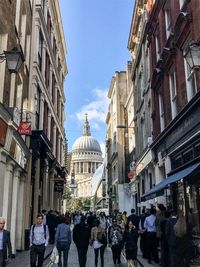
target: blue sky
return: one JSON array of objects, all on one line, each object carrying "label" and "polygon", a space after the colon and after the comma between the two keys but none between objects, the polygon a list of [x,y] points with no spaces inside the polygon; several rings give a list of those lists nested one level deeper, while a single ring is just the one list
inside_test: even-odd
[{"label": "blue sky", "polygon": [[130,54],[127,48],[128,39],[130,28],[134,4],[134,0],[59,0],[61,10],[63,25],[67,47],[67,56],[68,74],[66,78],[65,84],[66,106],[65,110],[66,116],[65,128],[68,140],[69,150],[70,151],[74,141],[82,134],[82,127],[85,113],[88,112],[92,135],[98,140],[101,145],[105,144],[106,132],[106,127],[105,120],[107,112],[108,103],[107,94],[112,77],[116,71],[120,71],[125,70],[127,61],[130,60]]}]

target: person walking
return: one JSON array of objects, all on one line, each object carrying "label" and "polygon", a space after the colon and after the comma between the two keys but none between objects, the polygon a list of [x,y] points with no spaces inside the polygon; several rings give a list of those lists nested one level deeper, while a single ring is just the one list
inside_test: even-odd
[{"label": "person walking", "polygon": [[[48,226],[44,224],[43,223],[43,216],[42,214],[38,214],[37,217],[37,223],[31,226],[30,237],[29,235],[30,241],[30,263],[31,267],[42,267],[43,265],[45,250],[46,246],[48,245],[49,237],[49,233]],[[36,264],[37,261],[37,266]]]},{"label": "person walking", "polygon": [[156,234],[156,226],[155,221],[156,223],[156,211],[153,207],[150,211],[150,216],[147,217],[144,222],[144,227],[147,231],[147,253],[148,263],[151,264],[151,260],[153,259],[157,264],[159,262],[158,253],[158,244]]},{"label": "person walking", "polygon": [[108,232],[108,238],[109,246],[110,246],[112,251],[113,261],[115,265],[116,266],[120,264],[121,262],[121,254],[123,243],[123,239],[121,227],[118,224],[117,226],[117,221],[116,219],[112,219],[112,225],[109,227]]},{"label": "person walking", "polygon": [[175,212],[172,212],[172,213],[169,219],[167,220],[165,230],[165,234],[166,240],[169,250],[169,259],[168,266],[172,267],[176,267],[176,249],[177,251],[176,244],[176,238],[174,229],[174,225],[175,225],[177,221],[177,217]]},{"label": "person walking", "polygon": [[11,258],[12,254],[12,250],[10,238],[10,232],[4,229],[5,225],[5,219],[1,217],[0,218],[0,267],[5,267],[8,258]]},{"label": "person walking", "polygon": [[130,221],[132,221],[136,228],[139,229],[139,219],[140,221],[139,215],[138,217],[135,213],[135,209],[131,209],[131,215],[129,215],[127,219],[127,223]]},{"label": "person walking", "polygon": [[79,212],[77,212],[77,213],[74,217],[74,221],[73,219],[74,225],[81,223],[80,222],[81,216]]},{"label": "person walking", "polygon": [[95,267],[99,266],[98,265],[98,258],[99,252],[100,250],[101,266],[102,267],[104,267],[104,254],[106,243],[107,243],[105,231],[100,225],[100,221],[99,220],[95,220],[94,224],[96,225],[91,229],[91,241],[94,249],[95,257]]},{"label": "person walking", "polygon": [[106,232],[107,226],[108,228],[108,223],[104,212],[101,212],[99,216],[99,219],[101,228],[103,228]]},{"label": "person walking", "polygon": [[127,217],[127,213],[125,210],[122,214],[122,219],[123,223],[125,226],[126,228],[128,219]]},{"label": "person walking", "polygon": [[136,266],[137,252],[137,247],[138,233],[137,229],[134,225],[132,221],[129,221],[128,225],[128,229],[124,230],[123,241],[125,249],[125,253],[127,262],[127,267],[134,267]]},{"label": "person walking", "polygon": [[149,214],[149,210],[144,208],[143,207],[142,214],[140,217],[139,227],[140,239],[140,249],[142,252],[144,260],[145,259],[147,259],[147,233],[145,228],[144,227],[144,222],[147,216],[148,218]]},{"label": "person walking", "polygon": [[75,225],[73,231],[73,240],[77,248],[78,253],[79,265],[81,267],[86,267],[87,253],[89,243],[90,235],[90,230],[89,226],[85,223],[86,219],[86,217],[85,216],[81,216],[80,223]]},{"label": "person walking", "polygon": [[62,252],[63,254],[63,267],[67,267],[68,265],[68,254],[71,242],[71,233],[70,226],[66,224],[66,217],[63,216],[61,219],[61,224],[58,225],[56,231],[55,237],[56,245],[58,251],[59,257],[58,267],[62,267]]},{"label": "person walking", "polygon": [[49,242],[50,244],[54,244],[55,240],[55,230],[57,226],[57,218],[54,211],[52,210],[50,210],[46,216],[46,223],[48,226],[50,238],[49,237]]}]

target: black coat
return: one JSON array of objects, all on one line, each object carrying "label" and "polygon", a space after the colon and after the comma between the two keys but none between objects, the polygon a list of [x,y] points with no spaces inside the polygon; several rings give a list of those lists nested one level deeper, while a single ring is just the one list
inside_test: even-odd
[{"label": "black coat", "polygon": [[171,247],[175,247],[176,245],[176,238],[174,230],[174,225],[176,224],[177,220],[177,218],[169,218],[166,223],[165,231],[166,239],[168,243],[169,246]]},{"label": "black coat", "polygon": [[127,221],[127,226],[129,222],[129,221],[133,221],[132,222],[137,229],[139,229],[139,220],[140,220],[139,216],[138,216],[135,214],[130,214],[132,215],[128,216]]},{"label": "black coat", "polygon": [[137,252],[137,244],[138,236],[138,232],[137,228],[133,228],[131,231],[127,230],[124,231],[123,239],[124,245],[126,250],[133,250]]},{"label": "black coat", "polygon": [[6,230],[3,230],[3,253],[4,259],[7,259],[8,257],[11,258],[12,252],[12,250],[10,238],[10,232]]},{"label": "black coat", "polygon": [[90,229],[88,225],[84,223],[80,223],[76,225],[75,224],[73,231],[73,240],[77,247],[88,247],[89,243],[90,235]]}]

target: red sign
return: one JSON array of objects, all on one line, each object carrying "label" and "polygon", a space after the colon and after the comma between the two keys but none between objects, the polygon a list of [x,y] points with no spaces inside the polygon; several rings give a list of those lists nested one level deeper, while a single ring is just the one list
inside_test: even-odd
[{"label": "red sign", "polygon": [[131,179],[135,178],[135,171],[132,171],[128,172],[128,178]]},{"label": "red sign", "polygon": [[30,135],[31,133],[31,122],[20,122],[20,124],[18,128],[18,131],[20,135]]}]

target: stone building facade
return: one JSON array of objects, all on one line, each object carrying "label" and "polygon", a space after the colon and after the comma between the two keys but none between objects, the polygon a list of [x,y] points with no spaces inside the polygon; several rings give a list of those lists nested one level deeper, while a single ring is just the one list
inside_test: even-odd
[{"label": "stone building facade", "polygon": [[[25,242],[25,229],[29,229],[37,214],[43,208],[59,209],[61,193],[55,192],[54,187],[57,177],[63,181],[65,174],[65,162],[64,115],[64,94],[63,83],[67,70],[65,59],[66,50],[58,1],[22,0],[14,1],[0,1],[0,76],[1,81],[0,88],[0,167],[1,171],[0,178],[0,215],[6,219],[6,228],[10,230],[13,253],[24,248]],[[2,56],[3,51],[11,51],[16,46],[22,55],[23,64],[17,73],[10,73]],[[31,126],[31,135],[21,134],[20,125],[24,123]]]},{"label": "stone building facade", "polygon": [[21,52],[24,63],[17,73],[10,73],[6,65],[6,61],[0,60],[0,77],[1,81],[0,86],[0,168],[1,172],[0,177],[0,215],[6,219],[6,228],[11,231],[11,240],[14,255],[17,249],[22,249],[24,245],[24,230],[27,226],[25,220],[27,195],[26,192],[28,185],[28,174],[30,171],[30,162],[29,137],[21,136],[18,132],[18,127],[23,118],[28,116],[27,106],[28,90],[30,70],[30,46],[32,22],[32,10],[33,6],[26,1],[22,0],[18,1],[0,1],[0,54],[4,51],[10,51],[15,47]]},{"label": "stone building facade", "polygon": [[127,107],[131,106],[128,97],[132,97],[131,92],[130,66],[128,64],[127,71],[116,72],[112,79],[109,89],[108,96],[110,100],[106,121],[107,125],[106,146],[107,167],[108,185],[108,192],[110,201],[109,204],[109,212],[112,213],[114,209],[118,209],[121,211],[125,210],[130,212],[131,206],[131,197],[128,182],[129,184],[128,173],[129,169],[128,162],[129,149],[128,142],[128,134],[132,136],[133,132],[129,132],[128,124],[133,122],[127,119]]},{"label": "stone building facade", "polygon": [[134,200],[133,207],[140,213],[142,206],[147,206],[147,203],[141,203],[141,196],[156,183],[154,172],[154,166],[152,162],[152,153],[150,147],[153,140],[152,133],[152,122],[151,115],[152,111],[151,100],[150,71],[150,58],[147,35],[146,34],[146,30],[148,19],[148,6],[146,1],[137,0],[135,4],[129,38],[128,43],[128,48],[131,53],[132,59],[132,64],[131,77],[133,84],[133,91],[134,97],[133,101],[134,117],[135,143],[136,143],[135,150],[135,164],[133,164],[133,169],[134,175],[130,182],[131,190],[134,196]]},{"label": "stone building facade", "polygon": [[66,48],[62,23],[58,0],[54,1],[36,0],[35,3],[33,13],[31,57],[31,68],[29,88],[29,103],[32,127],[32,133],[30,143],[30,147],[32,151],[31,160],[32,167],[31,170],[31,180],[30,195],[32,195],[31,210],[31,220],[35,219],[36,215],[42,208],[59,210],[61,202],[62,192],[61,184],[64,184],[65,174],[65,163],[66,152],[64,126],[64,105],[65,101],[64,90],[64,79],[67,73],[67,67],[65,58]]}]

